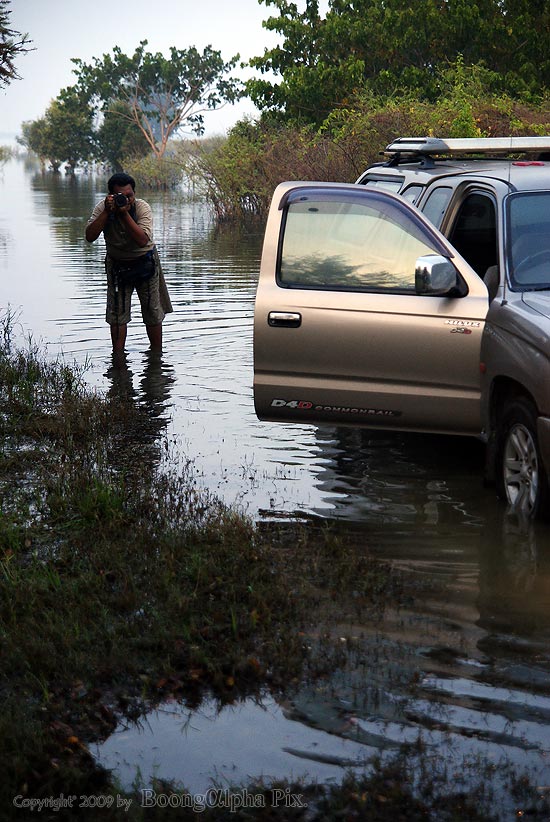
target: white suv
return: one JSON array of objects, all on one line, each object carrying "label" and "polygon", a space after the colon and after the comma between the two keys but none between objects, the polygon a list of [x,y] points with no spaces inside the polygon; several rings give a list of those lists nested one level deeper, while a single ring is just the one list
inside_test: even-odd
[{"label": "white suv", "polygon": [[487,442],[487,472],[509,503],[528,515],[550,515],[548,475],[550,468],[550,161],[550,137],[443,140],[431,138],[401,138],[386,148],[386,160],[368,168],[355,184],[285,182],[275,190],[267,224],[255,309],[254,390],[256,413],[263,419],[479,436]]}]

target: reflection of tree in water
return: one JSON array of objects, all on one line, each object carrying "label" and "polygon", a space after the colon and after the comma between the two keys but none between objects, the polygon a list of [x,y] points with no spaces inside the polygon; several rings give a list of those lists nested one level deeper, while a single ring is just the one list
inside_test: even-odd
[{"label": "reflection of tree in water", "polygon": [[[199,202],[191,205],[186,201],[172,195],[169,203],[162,202],[160,219],[155,223],[155,234],[161,243],[166,255],[178,260],[189,254],[191,242],[193,260],[215,261],[217,268],[220,261],[229,261],[236,260],[246,270],[257,271],[263,240],[263,224],[255,224],[248,226],[240,224],[220,225],[213,222],[212,214],[207,205]],[[186,217],[192,222],[182,230],[182,221]],[[158,194],[155,193],[154,203],[159,207]],[[153,200],[148,194],[147,198],[153,205]],[[235,266],[230,266],[228,273],[232,271]]]},{"label": "reflection of tree in water", "polygon": [[126,410],[128,415],[128,424],[124,444],[122,449],[125,453],[124,459],[148,460],[152,466],[158,463],[160,456],[160,445],[159,438],[168,423],[167,410],[170,404],[170,390],[175,380],[174,367],[164,359],[162,353],[147,351],[144,355],[144,365],[138,389],[134,388],[134,375],[129,365],[127,355],[114,356],[112,363],[105,375],[110,383],[107,395],[110,400]]},{"label": "reflection of tree in water", "polygon": [[490,633],[483,641],[484,649],[502,640],[502,634],[511,632],[526,636],[541,632],[547,639],[550,628],[550,553],[548,549],[548,524],[530,520],[507,510],[503,505],[499,505],[493,518],[488,517],[484,526],[480,552],[479,607],[480,616],[479,625]]},{"label": "reflection of tree in water", "polygon": [[262,236],[258,228],[247,230],[242,226],[216,226],[212,224],[211,214],[203,203],[190,204],[176,197],[169,205],[147,196],[154,208],[155,237],[165,272],[169,272],[169,285],[172,297],[176,302],[181,301],[187,305],[198,299],[202,302],[205,292],[238,303],[241,295],[245,293],[247,304],[256,287],[261,254]]},{"label": "reflection of tree in water", "polygon": [[383,270],[370,271],[366,270],[367,262],[357,265],[352,265],[341,255],[326,256],[318,252],[307,256],[298,255],[284,258],[281,267],[281,278],[284,283],[307,286],[320,286],[338,288],[364,288],[382,290],[412,289],[410,278],[405,274],[398,274]]},{"label": "reflection of tree in water", "polygon": [[[88,246],[83,240],[85,224],[95,204],[101,197],[96,193],[97,185],[91,176],[83,175],[68,175],[46,171],[34,173],[32,180],[32,189],[43,194],[41,198],[35,197],[35,202],[39,205],[50,225],[54,235],[65,251],[74,248],[80,256]],[[106,193],[106,178],[104,184],[104,193]],[[100,191],[103,180],[100,181]]]}]

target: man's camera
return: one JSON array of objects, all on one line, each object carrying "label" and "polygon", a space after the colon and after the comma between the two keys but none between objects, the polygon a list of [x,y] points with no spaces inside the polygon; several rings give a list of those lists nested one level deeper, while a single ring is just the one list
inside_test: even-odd
[{"label": "man's camera", "polygon": [[114,202],[117,207],[121,208],[125,207],[128,203],[128,198],[124,194],[119,192],[114,195]]}]

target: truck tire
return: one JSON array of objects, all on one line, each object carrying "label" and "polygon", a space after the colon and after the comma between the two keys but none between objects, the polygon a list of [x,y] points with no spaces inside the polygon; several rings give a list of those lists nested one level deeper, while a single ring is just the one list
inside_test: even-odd
[{"label": "truck tire", "polygon": [[500,496],[517,511],[527,516],[545,518],[549,516],[549,502],[550,498],[548,481],[539,449],[536,424],[537,414],[533,403],[526,398],[519,397],[508,402],[500,418],[498,427],[497,472],[497,488]]}]

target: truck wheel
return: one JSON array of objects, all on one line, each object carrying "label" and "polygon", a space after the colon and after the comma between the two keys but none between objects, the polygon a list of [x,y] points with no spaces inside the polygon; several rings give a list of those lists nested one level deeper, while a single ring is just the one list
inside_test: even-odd
[{"label": "truck wheel", "polygon": [[498,494],[519,512],[529,516],[549,516],[549,496],[548,481],[539,451],[536,424],[536,411],[530,400],[519,398],[509,402],[505,407],[499,423],[498,439],[499,443],[497,470]]}]

